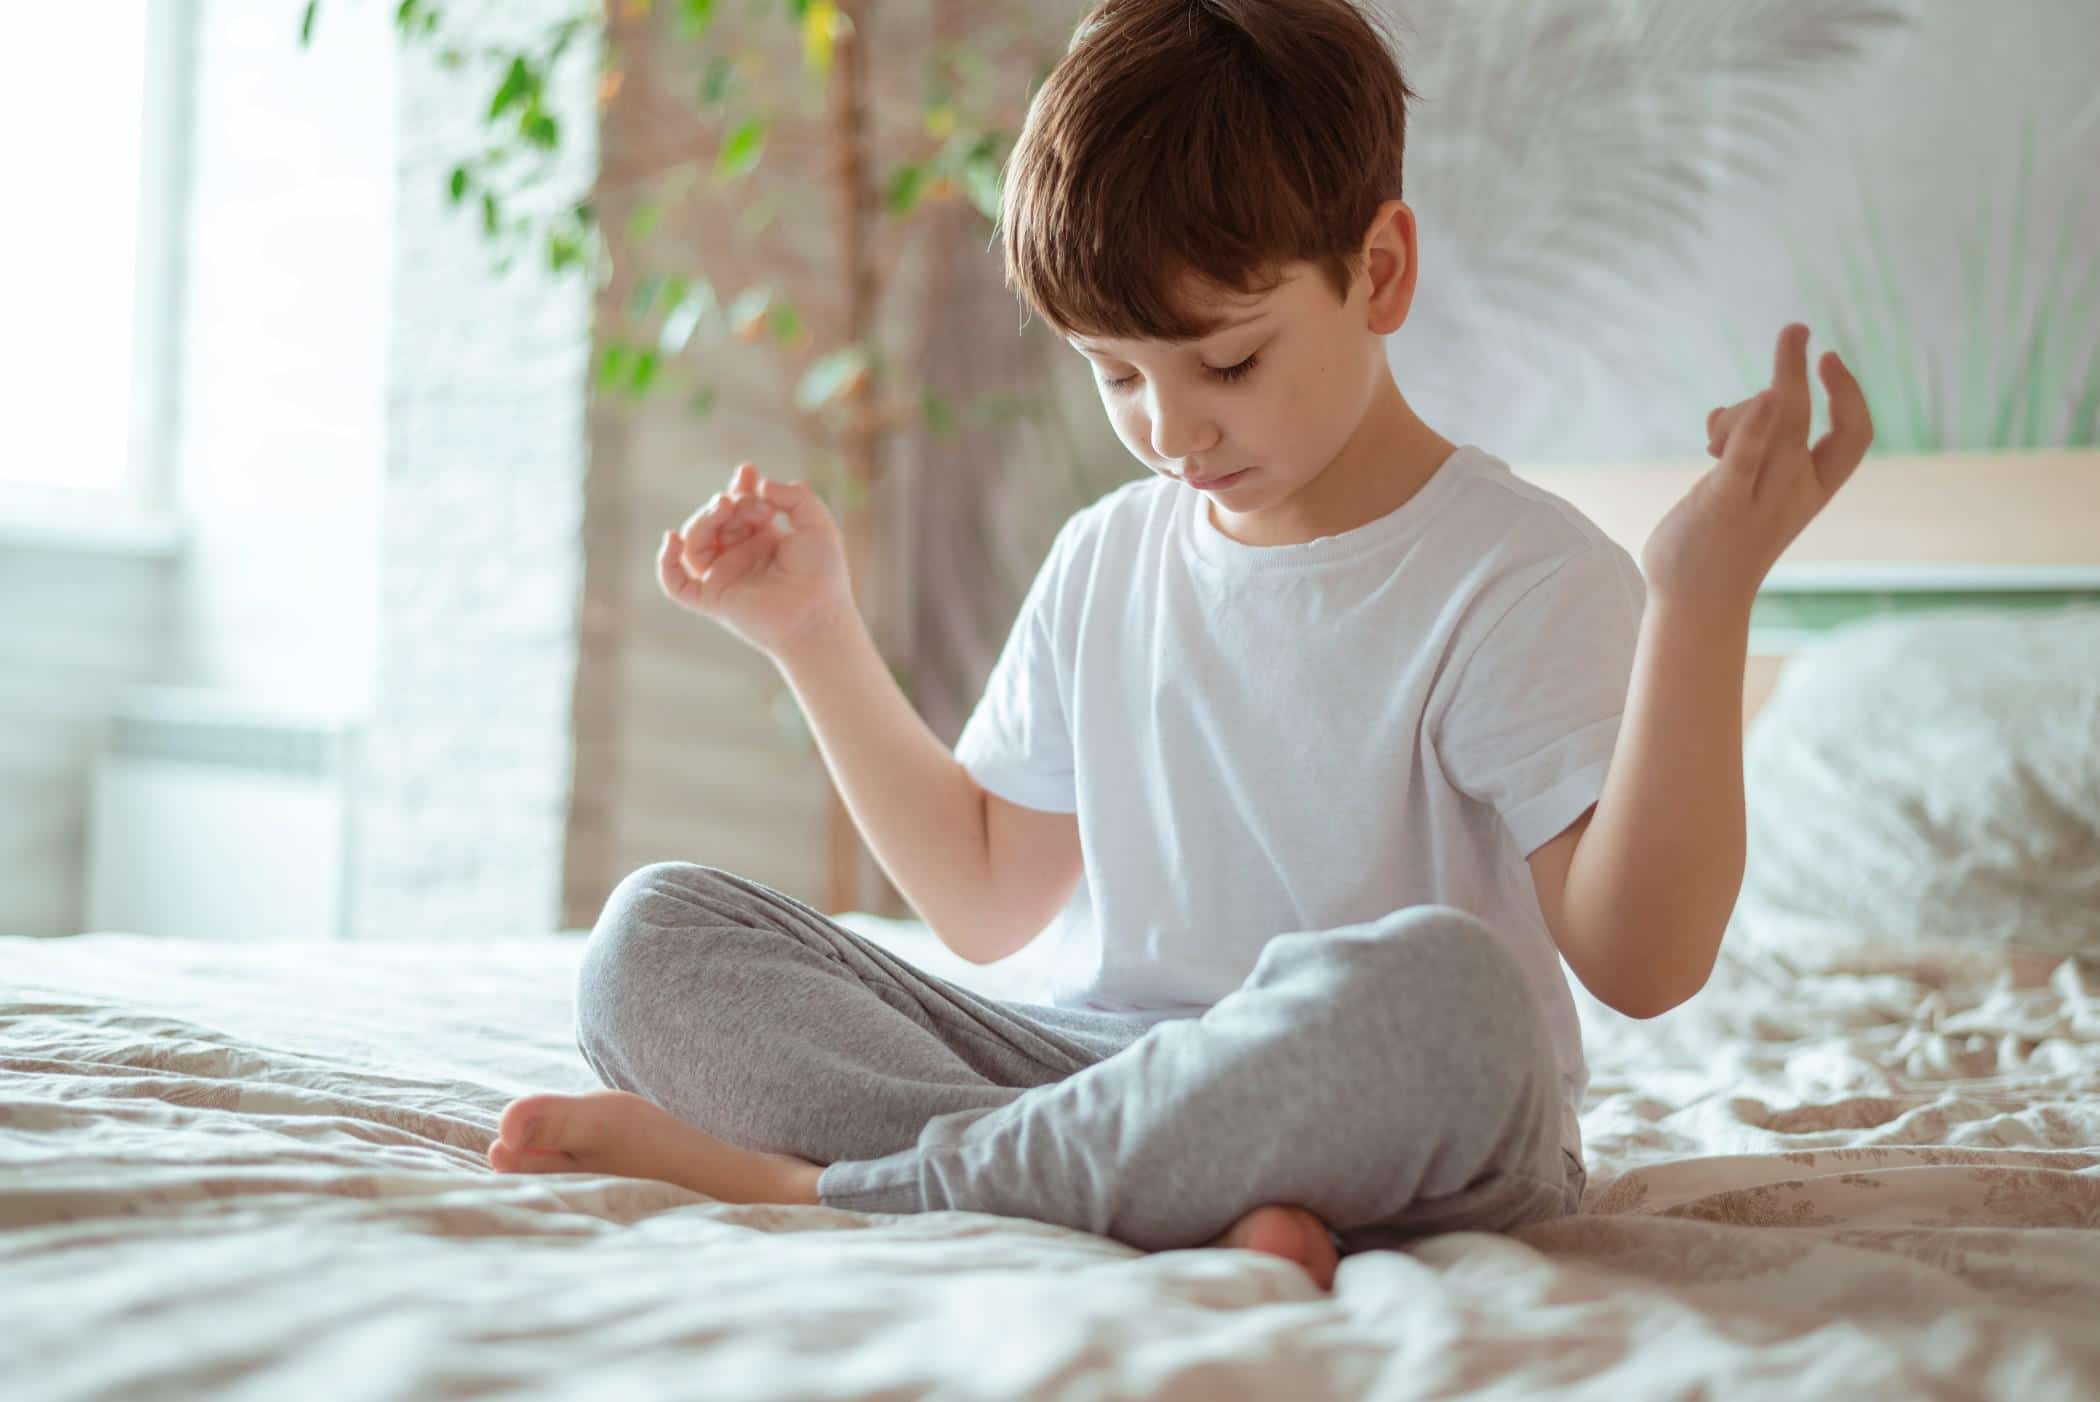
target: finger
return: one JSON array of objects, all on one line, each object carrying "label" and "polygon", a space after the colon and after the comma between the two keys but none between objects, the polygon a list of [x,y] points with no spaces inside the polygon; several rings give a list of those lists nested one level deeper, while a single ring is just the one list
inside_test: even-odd
[{"label": "finger", "polygon": [[755,491],[760,478],[753,463],[747,461],[739,463],[732,475],[726,493],[733,497],[740,498],[748,495]]},{"label": "finger", "polygon": [[781,507],[761,496],[754,496],[749,502],[755,530],[778,533],[788,527],[782,519],[784,513]]},{"label": "finger", "polygon": [[754,514],[752,507],[754,499],[748,498],[728,502],[717,525],[717,539],[724,545],[734,543],[748,536],[753,526]]},{"label": "finger", "polygon": [[1873,425],[1867,402],[1857,381],[1835,352],[1829,352],[1819,359],[1819,371],[1829,397],[1831,426],[1810,451],[1815,471],[1826,492],[1834,492],[1856,470],[1873,438]]},{"label": "finger", "polygon": [[681,557],[681,565],[693,580],[698,581],[713,564],[725,547],[719,536],[711,536],[704,544],[689,538]]},{"label": "finger", "polygon": [[1757,479],[1762,468],[1776,412],[1771,391],[1764,391],[1747,403],[1744,414],[1736,421],[1725,444],[1718,470],[1730,481],[1745,489],[1754,498]]},{"label": "finger", "polygon": [[1774,392],[1774,430],[1782,435],[1790,433],[1804,439],[1810,418],[1811,406],[1807,372],[1806,350],[1810,337],[1810,330],[1805,324],[1796,322],[1784,327],[1778,337],[1775,350],[1772,388]]},{"label": "finger", "polygon": [[682,562],[689,573],[697,579],[725,546],[723,531],[725,519],[732,508],[732,503],[721,501],[698,513],[691,528],[683,532]]},{"label": "finger", "polygon": [[759,484],[758,495],[762,501],[784,513],[794,529],[816,528],[823,522],[823,507],[813,490],[804,481],[784,482],[766,479]]},{"label": "finger", "polygon": [[702,577],[701,583],[710,597],[719,598],[723,590],[736,583],[770,558],[770,543],[764,537],[753,537],[719,552]]},{"label": "finger", "polygon": [[727,503],[725,494],[717,492],[692,513],[677,532],[689,542],[697,543],[712,535],[719,523],[719,515]]},{"label": "finger", "polygon": [[699,603],[699,586],[681,562],[683,543],[675,532],[666,531],[662,540],[657,563],[660,586],[665,594],[674,601],[695,604]]},{"label": "finger", "polygon": [[735,499],[726,493],[718,493],[690,517],[682,532],[691,551],[718,551],[725,542],[723,537],[740,538],[735,529],[739,524],[747,526],[761,508],[754,498]]},{"label": "finger", "polygon": [[1709,455],[1719,457],[1729,434],[1755,404],[1759,396],[1753,395],[1733,405],[1714,410],[1709,417]]}]

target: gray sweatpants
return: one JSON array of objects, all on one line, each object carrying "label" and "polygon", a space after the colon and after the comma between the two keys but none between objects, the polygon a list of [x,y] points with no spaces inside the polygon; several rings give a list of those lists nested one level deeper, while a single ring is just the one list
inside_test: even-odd
[{"label": "gray sweatpants", "polygon": [[1456,1229],[1502,1231],[1576,1211],[1587,1179],[1578,1156],[1562,1147],[1556,1070],[1541,1010],[1516,961],[1475,917],[1449,907],[1416,905],[1364,924],[1272,937],[1244,984],[1199,1015],[1148,1025],[1131,1016],[990,999],[922,971],[794,898],[732,873],[670,861],[635,870],[614,889],[580,960],[575,1035],[584,1057],[606,1085],[638,1094],[723,1140],[827,1164],[816,1185],[824,1205],[869,1212],[978,1211],[1071,1226],[1150,1251],[1202,1245],[1260,1203],[1297,1203],[1321,1216],[1344,1254]]}]

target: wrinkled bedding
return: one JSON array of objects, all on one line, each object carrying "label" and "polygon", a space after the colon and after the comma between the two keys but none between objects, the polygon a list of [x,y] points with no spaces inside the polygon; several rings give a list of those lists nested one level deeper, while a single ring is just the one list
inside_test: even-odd
[{"label": "wrinkled bedding", "polygon": [[[1706,990],[1662,1018],[1635,1023],[1578,993],[1594,1080],[1582,1117],[1591,1179],[1583,1214],[1503,1236],[1461,1232],[1344,1259],[1331,1297],[1287,1262],[1229,1249],[1144,1253],[1082,1232],[975,1213],[872,1216],[823,1208],[726,1205],[667,1184],[590,1175],[495,1175],[482,1158],[504,1103],[529,1090],[596,1088],[570,1036],[578,934],[458,944],[225,944],[100,934],[0,942],[0,1390],[8,1399],[542,1396],[761,1398],[987,1397],[1342,1398],[1575,1391],[1604,1398],[1695,1395],[2091,1397],[2100,1383],[2100,969],[2073,960],[1859,943],[1806,972],[1728,946]],[[847,919],[932,971],[1017,997],[1016,970],[962,965],[913,923]]]}]

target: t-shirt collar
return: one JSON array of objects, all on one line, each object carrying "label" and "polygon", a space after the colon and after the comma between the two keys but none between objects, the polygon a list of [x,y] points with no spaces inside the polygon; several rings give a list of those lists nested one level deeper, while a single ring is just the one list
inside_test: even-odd
[{"label": "t-shirt collar", "polygon": [[1381,516],[1346,531],[1303,542],[1270,546],[1250,545],[1225,535],[1209,518],[1209,498],[1202,492],[1172,484],[1168,488],[1183,498],[1175,512],[1178,531],[1191,555],[1219,573],[1238,575],[1321,568],[1391,545],[1419,531],[1453,489],[1478,450],[1469,444],[1458,446],[1408,500]]}]

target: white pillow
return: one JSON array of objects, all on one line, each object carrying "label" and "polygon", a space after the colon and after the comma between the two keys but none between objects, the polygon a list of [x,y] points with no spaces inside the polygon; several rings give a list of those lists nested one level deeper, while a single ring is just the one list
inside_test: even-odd
[{"label": "white pillow", "polygon": [[1879,617],[1840,627],[1789,658],[1746,738],[1747,857],[1744,884],[1727,940],[1784,955],[1802,967],[1815,968],[1834,929],[1899,943],[1987,942],[2036,953],[2100,958],[2100,606],[2074,605],[2044,610],[1965,608]]}]

